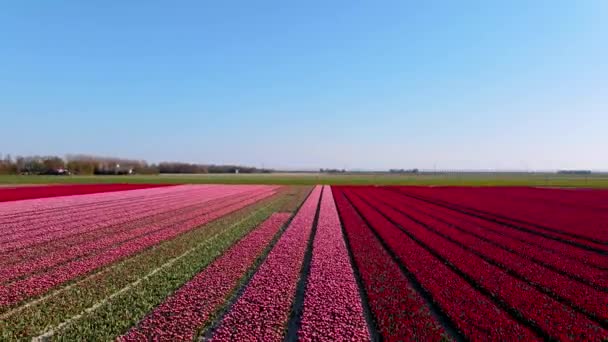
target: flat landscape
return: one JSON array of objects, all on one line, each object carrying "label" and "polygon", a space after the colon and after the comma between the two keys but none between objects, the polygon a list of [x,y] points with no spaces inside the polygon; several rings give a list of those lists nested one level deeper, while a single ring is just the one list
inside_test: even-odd
[{"label": "flat landscape", "polygon": [[[0,340],[103,340],[320,341],[349,340],[353,341],[532,340],[597,341],[608,339],[608,191],[600,189],[519,187],[308,185],[254,184],[161,184],[143,176],[130,177],[134,184],[31,185],[36,177],[28,177],[30,185],[0,187]],[[190,181],[198,177],[158,176]],[[40,177],[44,179],[83,180],[70,177]]]},{"label": "flat landscape", "polygon": [[98,184],[102,183],[111,184],[119,183],[142,184],[259,184],[282,185],[400,185],[459,186],[523,186],[558,187],[608,188],[608,173],[596,173],[585,175],[548,173],[500,172],[496,173],[486,172],[438,173],[402,174],[378,173],[340,173],[336,174],[322,173],[282,173],[278,172],[265,174],[172,174],[119,176],[105,175],[101,176],[95,175],[88,176],[76,175],[71,176],[11,175],[0,175],[0,185],[7,186],[41,184]]}]

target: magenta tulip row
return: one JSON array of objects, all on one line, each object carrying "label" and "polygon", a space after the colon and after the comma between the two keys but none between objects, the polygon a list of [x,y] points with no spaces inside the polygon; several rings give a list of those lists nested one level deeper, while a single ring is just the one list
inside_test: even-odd
[{"label": "magenta tulip row", "polygon": [[197,334],[198,330],[213,314],[219,310],[244,276],[291,215],[287,213],[275,213],[257,228],[233,246],[221,256],[152,311],[135,327],[119,339],[123,341],[174,340],[192,340]]},{"label": "magenta tulip row", "polygon": [[377,326],[379,335],[386,341],[444,341],[446,337],[444,330],[431,314],[429,309],[420,294],[415,291],[407,278],[362,219],[346,199],[343,192],[334,186],[333,191],[336,202],[352,252],[355,264],[360,273],[370,308]]},{"label": "magenta tulip row", "polygon": [[317,186],[311,193],[273,249],[252,278],[242,294],[223,318],[211,339],[215,341],[283,341],[287,323],[289,319],[305,254],[312,230],[313,223],[321,193],[321,187]]},{"label": "magenta tulip row", "polygon": [[120,226],[123,231],[110,232],[91,237],[93,241],[81,243],[74,246],[67,246],[52,253],[31,260],[27,260],[15,265],[0,267],[0,283],[4,283],[41,270],[47,270],[52,267],[75,259],[99,254],[105,250],[136,239],[173,227],[189,220],[193,220],[199,217],[204,217],[209,214],[240,202],[256,195],[240,195],[240,197],[226,199],[222,198],[201,204],[185,212],[172,212],[164,219],[155,216],[150,220],[135,220]]},{"label": "magenta tulip row", "polygon": [[298,333],[299,340],[306,341],[366,341],[370,339],[357,284],[350,262],[348,253],[342,233],[340,222],[331,190],[326,185],[322,196],[316,233],[312,249],[312,256],[309,274],[307,279],[301,323]]},{"label": "magenta tulip row", "polygon": [[271,195],[274,191],[265,191],[262,186],[259,194],[212,212],[174,224],[161,230],[127,242],[121,245],[113,247],[99,254],[72,261],[61,265],[47,272],[8,284],[0,286],[0,306],[8,306],[13,305],[28,298],[42,294],[52,288],[104,266],[135,254],[144,249],[177,236],[236,210],[256,202]]}]

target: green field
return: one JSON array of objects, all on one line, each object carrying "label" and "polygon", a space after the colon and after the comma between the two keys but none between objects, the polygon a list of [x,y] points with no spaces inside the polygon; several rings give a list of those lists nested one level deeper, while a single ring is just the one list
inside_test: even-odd
[{"label": "green field", "polygon": [[431,173],[415,174],[358,173],[336,174],[304,173],[274,173],[272,174],[204,174],[182,175],[142,175],[120,176],[27,176],[5,175],[0,176],[0,184],[54,184],[63,183],[67,184],[88,183],[141,183],[200,184],[206,183],[223,184],[266,184],[299,185],[328,184],[335,185],[458,185],[467,186],[523,186],[568,187],[608,188],[608,174],[574,175],[562,175],[551,173],[471,173],[435,174]]}]

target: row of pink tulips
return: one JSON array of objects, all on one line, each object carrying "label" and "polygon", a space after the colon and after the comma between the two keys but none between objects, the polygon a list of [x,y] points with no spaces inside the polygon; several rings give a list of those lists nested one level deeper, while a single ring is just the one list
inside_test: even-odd
[{"label": "row of pink tulips", "polygon": [[125,193],[124,199],[115,197],[116,193],[105,193],[104,199],[99,198],[97,202],[90,202],[88,197],[93,195],[71,197],[51,198],[45,200],[56,206],[64,201],[79,199],[81,203],[67,206],[59,206],[46,209],[39,209],[32,211],[24,210],[23,214],[16,216],[0,216],[0,219],[6,227],[12,229],[19,228],[25,230],[31,229],[31,227],[23,227],[23,223],[27,222],[37,227],[45,223],[52,223],[56,221],[64,221],[72,216],[76,214],[80,215],[84,218],[94,214],[96,210],[106,209],[117,209],[161,201],[169,201],[181,197],[187,193],[199,193],[204,190],[204,187],[198,188],[187,186],[149,189],[137,196],[128,196]]},{"label": "row of pink tulips", "polygon": [[[184,207],[175,207],[169,211],[160,211],[151,215],[122,224],[105,227],[98,230],[92,231],[70,236],[64,238],[46,242],[37,245],[19,249],[8,252],[0,253],[1,260],[0,261],[0,267],[5,267],[9,265],[24,263],[35,258],[41,257],[77,246],[97,241],[109,235],[116,235],[134,229],[179,215],[195,211],[202,206],[210,204],[191,204]],[[211,203],[219,201],[225,201],[225,198],[214,200]]]},{"label": "row of pink tulips", "polygon": [[70,262],[54,269],[50,272],[33,276],[29,278],[11,283],[5,286],[0,286],[0,306],[10,306],[34,296],[42,294],[52,288],[97,269],[137,253],[144,249],[177,236],[236,210],[244,207],[271,195],[274,191],[269,192],[262,192],[258,196],[232,205],[200,217],[185,221],[163,230],[126,243],[117,247],[112,248],[100,254]]},{"label": "row of pink tulips", "polygon": [[230,294],[234,292],[239,282],[291,215],[288,213],[275,213],[257,228],[233,246],[220,257],[172,295],[150,313],[135,327],[119,339],[123,341],[145,341],[152,340],[159,341],[192,340],[196,335],[199,329],[225,302]]},{"label": "row of pink tulips", "polygon": [[[145,202],[138,205],[140,206],[127,207],[116,210],[97,210],[93,216],[83,217],[79,214],[72,215],[66,223],[66,219],[56,220],[35,224],[26,222],[21,224],[36,228],[25,231],[13,232],[7,231],[8,235],[3,237],[0,243],[0,250],[4,250],[12,248],[16,245],[22,245],[36,241],[43,235],[46,239],[58,239],[62,237],[80,233],[82,229],[87,229],[83,231],[95,230],[101,227],[123,223],[135,219],[147,216],[157,211],[163,211],[167,210],[163,201],[159,201],[148,204]],[[227,196],[232,194],[245,192],[243,188],[236,187],[236,189],[231,188],[226,190],[216,189],[212,192],[204,190],[193,194],[184,194],[179,198],[168,203],[170,208],[171,205],[183,205],[184,201],[188,201],[193,204],[199,202]]]},{"label": "row of pink tulips", "polygon": [[49,211],[64,210],[68,210],[74,206],[79,207],[83,205],[97,205],[118,200],[127,202],[127,199],[134,199],[154,193],[172,192],[176,188],[189,187],[189,185],[182,185],[178,186],[166,187],[103,193],[97,193],[82,195],[54,197],[55,198],[42,198],[11,202],[3,202],[0,206],[0,217],[5,218],[18,218],[26,215],[46,213]]},{"label": "row of pink tulips", "polygon": [[47,269],[74,259],[86,256],[96,255],[104,250],[141,237],[146,235],[155,233],[179,224],[185,221],[195,219],[245,200],[256,195],[240,195],[240,197],[224,199],[224,198],[198,205],[196,208],[187,212],[173,212],[164,219],[160,219],[156,217],[151,221],[145,220],[141,225],[136,221],[125,224],[126,231],[119,232],[115,232],[111,235],[99,236],[96,240],[70,247],[67,247],[53,254],[45,255],[35,259],[25,261],[19,264],[0,268],[0,283],[4,283],[11,280],[16,279],[35,272]]},{"label": "row of pink tulips", "polygon": [[357,283],[351,266],[347,249],[342,235],[341,226],[331,190],[327,185],[322,196],[316,234],[313,244],[310,272],[307,280],[301,324],[298,334],[299,339],[303,341],[368,341],[370,337],[364,315]]},{"label": "row of pink tulips", "polygon": [[[223,197],[214,196],[210,198],[204,193],[182,198],[182,203],[176,203],[166,207],[160,205],[151,207],[148,215],[134,214],[131,220],[117,221],[109,225],[103,225],[97,229],[93,229],[84,225],[79,233],[69,235],[49,241],[46,235],[42,237],[40,242],[36,244],[26,244],[16,249],[0,253],[3,259],[0,263],[0,266],[5,266],[19,261],[23,262],[39,256],[88,242],[94,242],[106,236],[112,236],[138,227],[155,223],[164,217],[179,213],[182,214],[194,211],[201,207],[208,206],[220,201],[226,202],[249,196],[255,195],[256,191],[250,191]],[[74,220],[78,221],[75,216]],[[269,189],[266,191],[273,191]]]},{"label": "row of pink tulips", "polygon": [[308,243],[312,230],[314,219],[322,188],[318,185],[312,192],[266,259],[255,274],[243,292],[223,319],[211,339],[215,341],[282,341],[290,314]]}]

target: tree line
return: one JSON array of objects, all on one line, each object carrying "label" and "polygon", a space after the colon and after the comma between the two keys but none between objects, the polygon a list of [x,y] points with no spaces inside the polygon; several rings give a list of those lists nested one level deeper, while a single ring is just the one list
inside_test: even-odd
[{"label": "tree line", "polygon": [[234,165],[222,165],[173,162],[149,163],[144,160],[139,160],[78,154],[79,155],[68,155],[63,158],[58,156],[18,156],[14,158],[9,155],[4,156],[0,155],[0,174],[21,174],[48,175],[53,174],[60,175],[65,174],[88,175],[119,174],[117,175],[138,174],[183,173],[267,173],[273,171],[268,169],[260,169],[253,167]]}]

